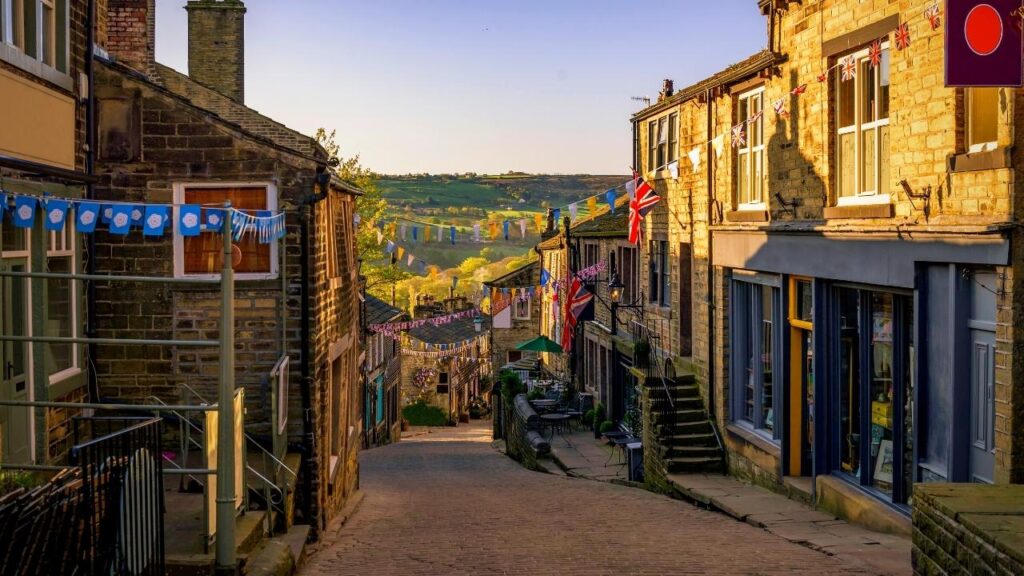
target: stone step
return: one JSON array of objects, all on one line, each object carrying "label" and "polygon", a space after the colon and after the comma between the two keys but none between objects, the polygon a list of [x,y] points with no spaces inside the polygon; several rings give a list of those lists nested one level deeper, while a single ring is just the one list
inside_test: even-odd
[{"label": "stone step", "polygon": [[672,434],[661,437],[661,442],[666,445],[673,446],[709,446],[718,447],[718,442],[714,434],[710,430],[707,432],[697,433]]},{"label": "stone step", "polygon": [[703,409],[687,408],[678,408],[673,411],[667,411],[654,415],[659,423],[668,425],[673,423],[678,424],[688,423],[702,421],[707,421],[707,415]]},{"label": "stone step", "polygon": [[691,457],[673,456],[665,460],[667,471],[670,473],[721,473],[723,469],[722,461],[720,456],[710,457]]},{"label": "stone step", "polygon": [[655,432],[659,437],[673,436],[679,434],[685,435],[688,434],[713,434],[713,430],[709,421],[705,420],[686,422],[677,422],[673,424],[665,423],[656,425]]},{"label": "stone step", "polygon": [[710,446],[704,445],[678,445],[674,446],[666,445],[662,445],[659,450],[660,455],[664,458],[680,457],[685,458],[696,458],[703,457],[719,459],[720,461],[721,453],[717,445]]},{"label": "stone step", "polygon": [[674,397],[671,404],[665,396],[658,397],[656,396],[651,398],[652,402],[652,410],[656,413],[663,412],[672,408],[679,409],[703,409],[704,405],[703,401],[699,396],[689,397]]}]

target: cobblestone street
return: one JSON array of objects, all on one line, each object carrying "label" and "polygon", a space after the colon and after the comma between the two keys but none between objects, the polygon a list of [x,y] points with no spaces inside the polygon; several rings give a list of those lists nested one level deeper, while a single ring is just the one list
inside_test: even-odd
[{"label": "cobblestone street", "polygon": [[340,530],[327,533],[323,546],[307,561],[303,574],[513,574],[606,575],[643,574],[870,574],[870,570],[789,542],[745,523],[640,489],[527,471],[491,446],[489,422],[438,431],[361,453],[363,502],[356,513]]}]

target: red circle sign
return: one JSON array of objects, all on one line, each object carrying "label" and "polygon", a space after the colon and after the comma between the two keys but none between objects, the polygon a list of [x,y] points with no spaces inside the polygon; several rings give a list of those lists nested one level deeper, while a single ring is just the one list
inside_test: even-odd
[{"label": "red circle sign", "polygon": [[988,4],[977,4],[967,15],[964,26],[965,39],[969,48],[975,53],[981,56],[991,55],[1000,45],[1003,37],[1003,26],[1001,17],[995,8]]}]

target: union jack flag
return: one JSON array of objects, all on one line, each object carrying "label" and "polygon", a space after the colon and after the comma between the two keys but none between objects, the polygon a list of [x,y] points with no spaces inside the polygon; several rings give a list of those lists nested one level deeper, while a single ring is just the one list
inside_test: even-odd
[{"label": "union jack flag", "polygon": [[924,16],[928,19],[930,26],[933,31],[940,27],[940,10],[938,4],[933,4],[924,11]]},{"label": "union jack flag", "polygon": [[629,232],[628,239],[631,244],[639,245],[641,233],[641,221],[648,211],[661,200],[655,192],[653,188],[634,172],[635,192],[633,197],[629,203]]},{"label": "union jack flag", "polygon": [[583,286],[580,278],[574,278],[571,285],[567,296],[566,313],[562,337],[562,347],[565,352],[571,351],[575,327],[583,314],[587,306],[593,298],[593,294],[587,291]]},{"label": "union jack flag", "polygon": [[911,38],[908,25],[905,22],[901,22],[894,33],[894,38],[898,49],[902,51],[908,47],[911,42]]},{"label": "union jack flag", "polygon": [[869,49],[868,56],[871,67],[876,67],[880,65],[882,58],[882,53],[881,42],[876,39],[871,45]]},{"label": "union jack flag", "polygon": [[819,83],[822,83],[826,81],[828,76],[828,69],[817,76],[816,78]]},{"label": "union jack flag", "polygon": [[857,74],[857,63],[855,58],[851,55],[842,59],[841,64],[841,75],[842,81],[848,81],[856,78]]},{"label": "union jack flag", "polygon": [[748,119],[747,123],[749,124],[753,124],[762,117],[763,113],[763,111],[759,111],[753,115]]},{"label": "union jack flag", "polygon": [[741,124],[737,125],[732,128],[731,138],[731,142],[733,147],[743,147],[746,143],[746,139],[744,127],[745,126],[742,122]]},{"label": "union jack flag", "polygon": [[789,113],[786,111],[785,100],[784,98],[780,98],[772,103],[773,108],[778,115],[785,118],[789,116]]},{"label": "union jack flag", "polygon": [[798,86],[791,91],[792,96],[793,95],[799,95],[804,94],[806,90],[808,85],[806,83]]}]

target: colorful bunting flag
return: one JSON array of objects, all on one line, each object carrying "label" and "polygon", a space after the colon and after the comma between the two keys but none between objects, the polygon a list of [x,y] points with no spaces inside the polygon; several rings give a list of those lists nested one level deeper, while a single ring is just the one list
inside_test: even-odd
[{"label": "colorful bunting flag", "polygon": [[720,134],[712,140],[713,147],[715,151],[716,158],[720,158],[724,151],[724,134]]},{"label": "colorful bunting flag", "polygon": [[[186,237],[193,236],[198,236],[200,233],[200,206],[188,204],[179,206],[179,216],[178,220],[179,228],[179,234]],[[112,220],[112,226],[117,223]],[[116,220],[116,208],[114,219]],[[243,229],[238,232],[244,232]],[[240,213],[236,211],[236,214]]]},{"label": "colorful bunting flag", "polygon": [[510,223],[508,219],[504,220],[502,225],[504,238],[507,242],[509,239],[509,235]]},{"label": "colorful bunting flag", "polygon": [[841,77],[842,81],[854,80],[857,75],[857,65],[856,60],[852,55],[844,57],[841,61]]},{"label": "colorful bunting flag", "polygon": [[480,224],[476,222],[473,226],[473,237],[475,242],[480,242],[481,238],[480,237]]},{"label": "colorful bunting flag", "polygon": [[905,22],[901,22],[898,26],[894,34],[895,43],[898,49],[902,51],[909,47],[911,43],[911,38],[908,24]]},{"label": "colorful bunting flag", "polygon": [[932,31],[936,30],[941,26],[940,14],[940,10],[937,3],[928,7],[924,12],[924,16],[928,19],[930,27]]},{"label": "colorful bunting flag", "polygon": [[520,219],[518,223],[520,228],[521,236],[523,238],[527,237],[526,236],[527,227],[527,223],[526,219]]},{"label": "colorful bunting flag", "polygon": [[745,123],[741,123],[731,128],[731,145],[735,148],[743,147],[746,143],[745,128]]},{"label": "colorful bunting flag", "polygon": [[214,208],[205,208],[205,227],[206,231],[219,233],[223,228],[224,222],[226,215],[224,209]]},{"label": "colorful bunting flag", "polygon": [[678,159],[668,164],[667,168],[672,179],[678,179],[679,176],[678,171]]},{"label": "colorful bunting flag", "polygon": [[413,226],[412,229],[412,238],[413,242],[417,242],[418,240],[418,235],[419,229],[417,226]]},{"label": "colorful bunting flag", "polygon": [[144,212],[144,207],[139,205],[131,205],[131,225],[136,227],[143,226]]},{"label": "colorful bunting flag", "polygon": [[606,201],[609,205],[609,207],[611,214],[615,214],[616,206],[615,208],[616,200],[616,195],[614,189],[610,189],[605,193],[605,197]]},{"label": "colorful bunting flag", "polygon": [[544,229],[544,214],[536,213],[534,219],[534,220],[538,233],[543,233]]},{"label": "colorful bunting flag", "polygon": [[385,251],[388,255],[395,251],[396,247],[396,244],[390,240],[388,240],[386,244]]},{"label": "colorful bunting flag", "polygon": [[456,244],[456,230],[455,226],[450,226],[449,233],[450,231],[450,240],[452,245]]},{"label": "colorful bunting flag", "polygon": [[578,212],[577,203],[574,202],[569,204],[568,209],[569,207],[570,219],[576,221]]},{"label": "colorful bunting flag", "polygon": [[410,253],[407,258],[407,266],[411,267],[415,261],[415,257],[414,255]]},{"label": "colorful bunting flag", "polygon": [[407,226],[404,222],[400,228],[400,235],[401,239],[403,242],[406,240]]},{"label": "colorful bunting flag", "polygon": [[559,208],[553,208],[553,217],[556,228],[560,228],[561,224],[561,213]]},{"label": "colorful bunting flag", "polygon": [[595,214],[597,209],[597,196],[592,196],[587,199],[588,214],[591,215]]},{"label": "colorful bunting flag", "polygon": [[692,166],[692,170],[694,173],[698,173],[700,162],[700,146],[697,146],[689,151],[688,156],[691,162]]}]

